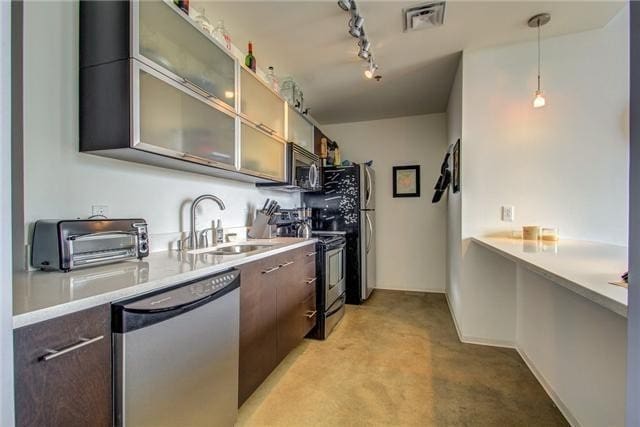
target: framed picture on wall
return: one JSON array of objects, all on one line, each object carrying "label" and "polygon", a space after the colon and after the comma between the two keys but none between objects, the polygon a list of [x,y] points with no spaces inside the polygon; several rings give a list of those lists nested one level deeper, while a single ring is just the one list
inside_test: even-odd
[{"label": "framed picture on wall", "polygon": [[460,144],[462,140],[458,139],[454,146],[452,154],[453,163],[452,180],[452,185],[453,193],[456,193],[460,191]]},{"label": "framed picture on wall", "polygon": [[411,165],[409,166],[397,166],[393,167],[393,197],[420,197],[420,165]]}]

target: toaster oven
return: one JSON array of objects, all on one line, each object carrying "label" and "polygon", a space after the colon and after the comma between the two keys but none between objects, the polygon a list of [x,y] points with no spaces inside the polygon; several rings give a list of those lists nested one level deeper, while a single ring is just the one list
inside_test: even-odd
[{"label": "toaster oven", "polygon": [[147,223],[142,219],[101,219],[99,220],[40,220],[36,222],[33,234],[31,260],[32,266],[44,270],[55,270],[68,271],[78,268],[105,264],[130,259],[141,259],[149,254]]}]

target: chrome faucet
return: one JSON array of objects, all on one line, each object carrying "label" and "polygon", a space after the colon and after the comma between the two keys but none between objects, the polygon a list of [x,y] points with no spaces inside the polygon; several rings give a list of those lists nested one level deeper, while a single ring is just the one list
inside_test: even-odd
[{"label": "chrome faucet", "polygon": [[198,242],[196,226],[196,210],[198,206],[202,201],[207,200],[211,200],[217,203],[221,210],[225,210],[225,204],[221,199],[216,196],[210,194],[206,194],[198,197],[192,202],[190,209],[190,233],[189,235],[190,249],[198,249]]}]

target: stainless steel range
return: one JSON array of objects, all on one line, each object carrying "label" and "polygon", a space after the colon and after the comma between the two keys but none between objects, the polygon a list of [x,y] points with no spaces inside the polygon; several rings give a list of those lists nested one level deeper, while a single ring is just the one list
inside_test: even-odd
[{"label": "stainless steel range", "polygon": [[345,306],[346,262],[345,252],[346,244],[345,232],[313,232],[313,236],[319,239],[316,245],[316,271],[318,279],[317,292],[316,296],[318,317],[316,327],[309,333],[309,337],[323,340],[327,338],[331,332],[344,315]]}]

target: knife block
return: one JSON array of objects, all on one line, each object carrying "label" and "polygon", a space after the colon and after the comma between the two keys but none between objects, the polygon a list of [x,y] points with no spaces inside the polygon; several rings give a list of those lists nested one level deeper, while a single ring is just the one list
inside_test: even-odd
[{"label": "knife block", "polygon": [[271,238],[274,236],[272,224],[272,217],[265,214],[261,212],[257,212],[256,217],[254,221],[247,234],[249,238],[260,239],[266,239]]}]

